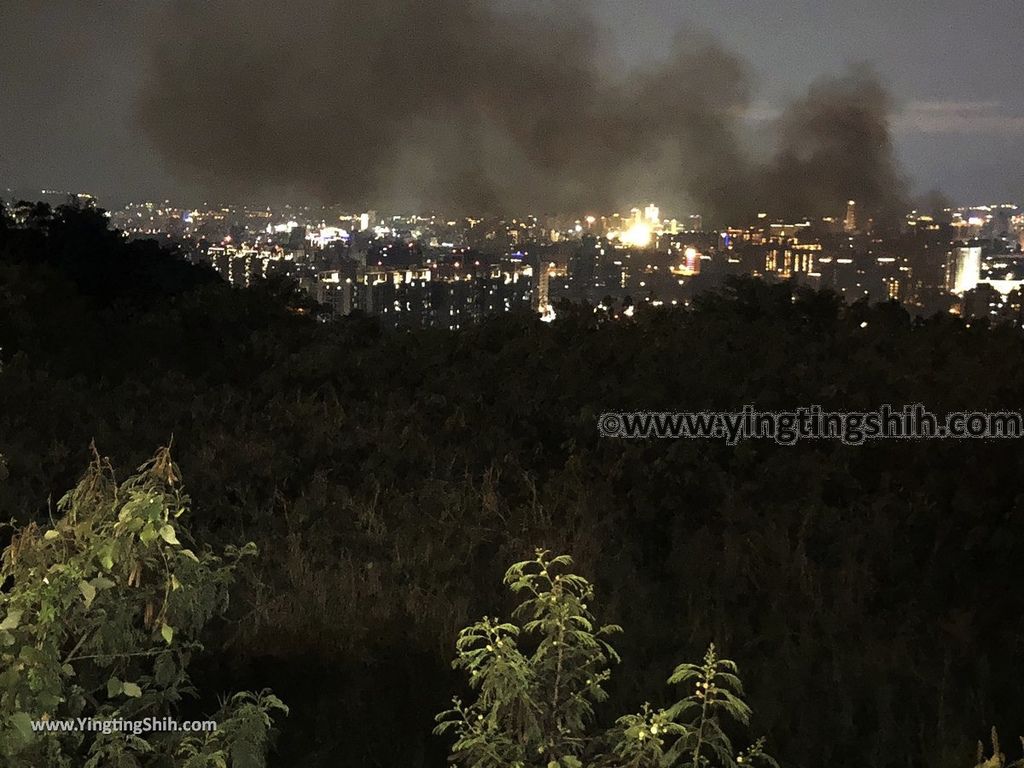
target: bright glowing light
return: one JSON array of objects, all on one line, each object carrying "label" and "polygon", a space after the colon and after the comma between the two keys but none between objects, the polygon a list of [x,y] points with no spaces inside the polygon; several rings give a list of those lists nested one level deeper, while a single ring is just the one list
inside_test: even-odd
[{"label": "bright glowing light", "polygon": [[348,240],[349,234],[345,229],[334,227],[325,227],[320,229],[319,235],[309,235],[309,239],[316,241],[322,247],[330,243],[340,240]]},{"label": "bright glowing light", "polygon": [[281,234],[286,234],[290,233],[292,229],[298,226],[298,222],[291,220],[286,223],[275,225],[273,228],[274,233]]},{"label": "bright glowing light", "polygon": [[652,229],[646,224],[641,222],[633,224],[630,228],[619,235],[619,241],[625,245],[640,247],[646,247],[650,245],[652,241]]}]

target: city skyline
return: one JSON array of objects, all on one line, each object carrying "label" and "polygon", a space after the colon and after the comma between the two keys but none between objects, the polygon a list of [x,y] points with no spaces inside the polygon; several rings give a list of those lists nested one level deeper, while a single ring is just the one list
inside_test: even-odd
[{"label": "city skyline", "polygon": [[[188,261],[209,266],[235,288],[250,288],[282,278],[315,302],[307,309],[323,321],[362,313],[393,327],[438,327],[456,331],[498,313],[532,313],[552,322],[565,301],[590,307],[612,319],[631,318],[639,305],[690,307],[700,294],[718,290],[741,277],[790,282],[804,289],[827,289],[848,302],[898,301],[913,315],[952,314],[1024,327],[1024,214],[1016,204],[910,212],[897,224],[880,224],[864,213],[856,200],[850,200],[832,216],[779,220],[760,213],[753,222],[710,227],[700,214],[681,215],[652,201],[612,215],[487,217],[395,214],[376,210],[353,211],[330,206],[202,206],[186,209],[166,203],[135,203],[109,211],[103,223],[128,241],[159,242]],[[74,195],[52,207],[12,201],[8,209],[13,225],[33,227],[53,216],[99,216],[96,199]]]}]

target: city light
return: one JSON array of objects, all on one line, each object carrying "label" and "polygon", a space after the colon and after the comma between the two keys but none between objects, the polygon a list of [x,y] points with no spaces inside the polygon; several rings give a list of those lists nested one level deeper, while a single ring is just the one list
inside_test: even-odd
[{"label": "city light", "polygon": [[634,224],[628,229],[619,235],[619,241],[624,245],[645,248],[651,245],[653,233],[649,225],[643,222],[639,222]]}]

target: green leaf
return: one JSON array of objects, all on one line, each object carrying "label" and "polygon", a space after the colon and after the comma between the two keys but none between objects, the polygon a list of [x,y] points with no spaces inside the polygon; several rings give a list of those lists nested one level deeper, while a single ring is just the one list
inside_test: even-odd
[{"label": "green leaf", "polygon": [[172,643],[174,633],[174,629],[169,624],[164,623],[161,628],[161,634],[166,643],[169,645]]},{"label": "green leaf", "polygon": [[198,563],[199,561],[198,557],[194,553],[191,549],[182,549],[181,554]]},{"label": "green leaf", "polygon": [[43,537],[46,541],[52,540],[58,538],[60,534],[55,530],[50,530],[46,531]]},{"label": "green leaf", "polygon": [[108,698],[113,698],[121,694],[124,688],[124,684],[120,679],[113,675],[109,680],[107,684],[107,694]]},{"label": "green leaf", "polygon": [[19,625],[23,611],[19,609],[10,609],[5,619],[0,624],[0,630],[11,630],[16,629]]},{"label": "green leaf", "polygon": [[108,541],[98,553],[99,562],[104,569],[110,571],[113,566],[113,554],[115,543],[112,541]]},{"label": "green leaf", "polygon": [[28,744],[33,740],[34,734],[31,717],[26,712],[15,712],[10,718],[10,722],[23,744]]},{"label": "green leaf", "polygon": [[86,608],[89,608],[95,598],[97,590],[95,586],[85,581],[81,581],[78,586],[85,600]]},{"label": "green leaf", "polygon": [[155,526],[148,524],[141,530],[139,537],[143,544],[147,545],[156,539],[159,534]]},{"label": "green leaf", "polygon": [[180,543],[177,538],[174,528],[170,524],[165,524],[160,529],[159,534],[162,539],[169,544],[180,546]]},{"label": "green leaf", "polygon": [[41,650],[34,646],[22,645],[18,654],[19,659],[34,665],[40,665],[50,663],[50,657]]},{"label": "green leaf", "polygon": [[127,696],[133,698],[139,698],[142,694],[141,688],[136,683],[126,682],[123,685],[123,693]]}]

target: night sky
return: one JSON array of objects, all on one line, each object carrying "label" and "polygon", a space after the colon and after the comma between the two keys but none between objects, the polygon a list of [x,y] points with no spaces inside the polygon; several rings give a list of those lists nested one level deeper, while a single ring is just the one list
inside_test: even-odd
[{"label": "night sky", "polygon": [[[1019,0],[982,0],[970,4],[951,0],[875,0],[855,2],[823,0],[591,0],[600,26],[607,28],[607,45],[601,49],[610,74],[642,66],[664,56],[680,26],[709,32],[728,50],[750,63],[753,91],[745,120],[754,134],[817,77],[839,73],[850,63],[869,62],[894,96],[893,129],[899,158],[917,193],[938,188],[960,204],[1024,200],[1024,4]],[[162,2],[97,2],[0,0],[0,189],[52,188],[94,192],[110,204],[131,199],[168,197],[190,203],[210,191],[183,169],[173,171],[139,126],[135,111],[154,39],[177,43],[176,30],[166,26]],[[537,11],[540,1],[520,0]],[[295,19],[298,28],[316,20]]]}]

